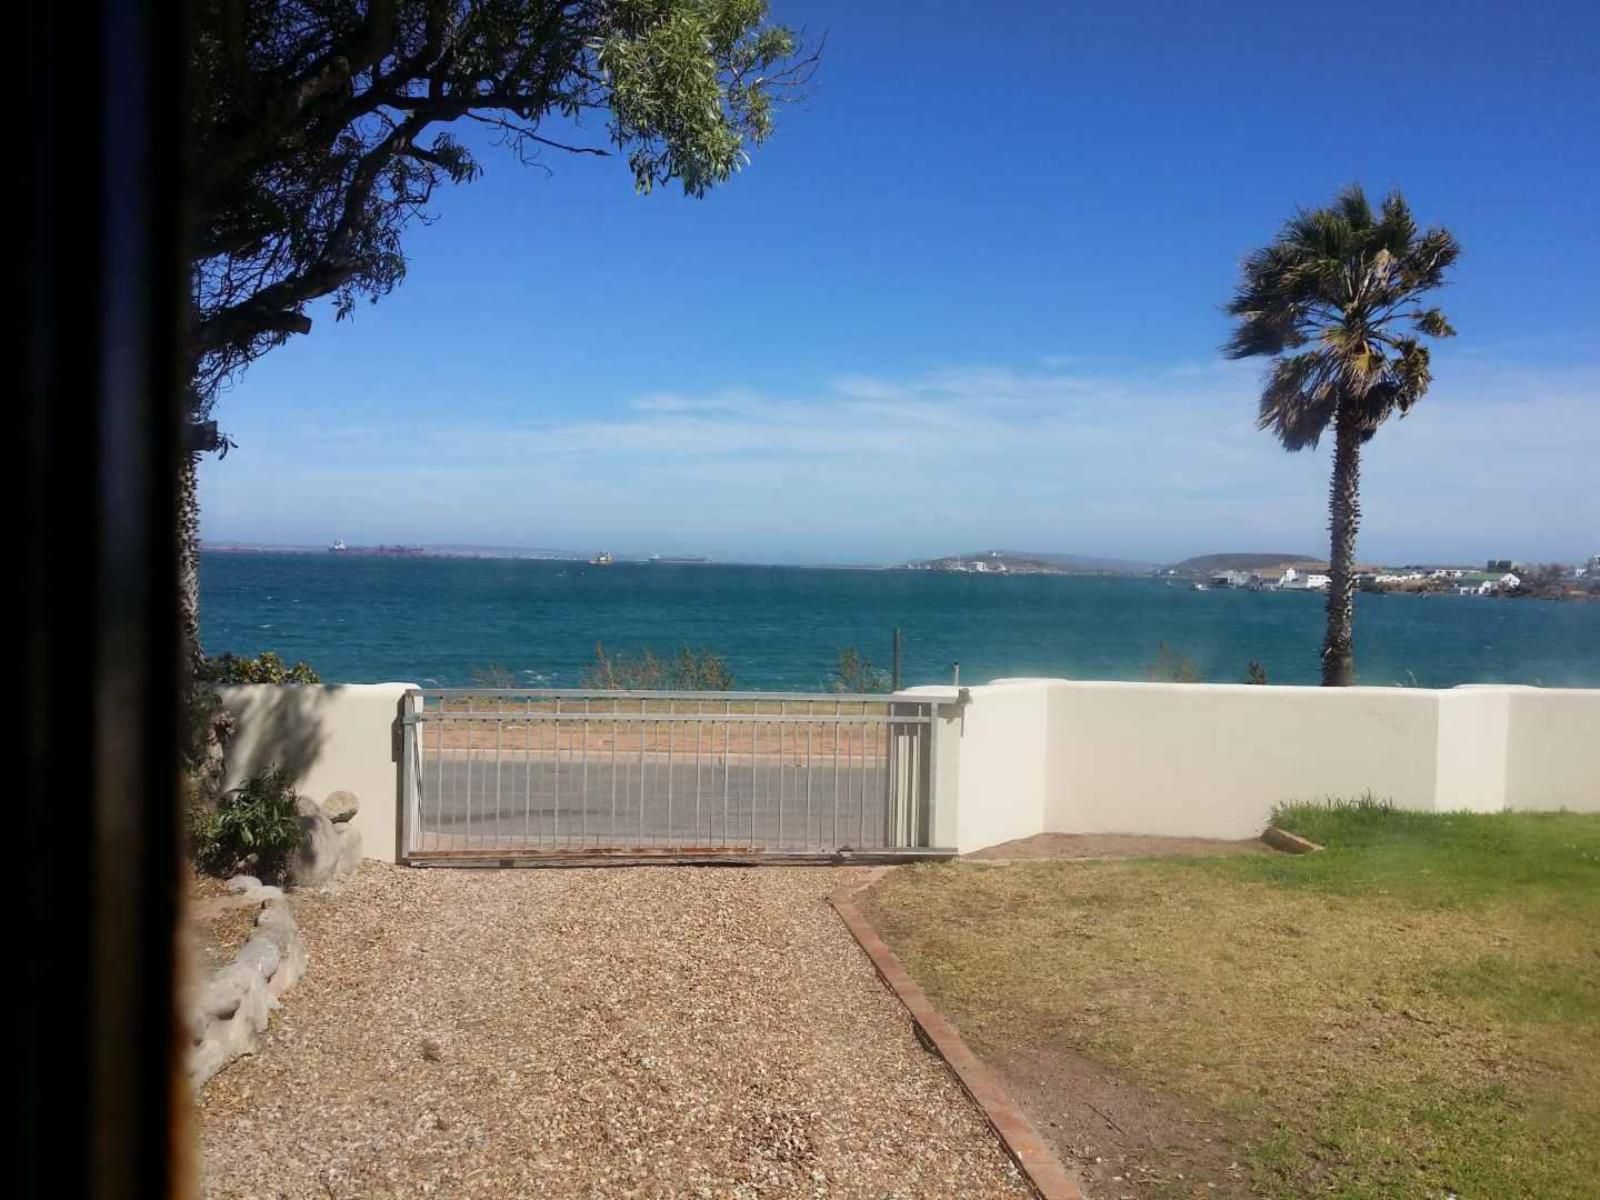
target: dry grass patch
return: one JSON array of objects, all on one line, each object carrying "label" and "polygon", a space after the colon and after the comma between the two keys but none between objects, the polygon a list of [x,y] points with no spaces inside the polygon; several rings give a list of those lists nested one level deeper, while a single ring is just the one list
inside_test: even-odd
[{"label": "dry grass patch", "polygon": [[[1304,857],[915,867],[893,873],[866,899],[870,917],[931,995],[975,1041],[1002,1056],[1019,1048],[1079,1054],[1225,1125],[1257,1191],[1276,1196],[1415,1197],[1593,1197],[1600,1161],[1600,817],[1512,816],[1416,819],[1377,809],[1341,824],[1307,817],[1298,830],[1330,846],[1326,854]],[[1217,1194],[1172,1168],[1138,1194]]]}]

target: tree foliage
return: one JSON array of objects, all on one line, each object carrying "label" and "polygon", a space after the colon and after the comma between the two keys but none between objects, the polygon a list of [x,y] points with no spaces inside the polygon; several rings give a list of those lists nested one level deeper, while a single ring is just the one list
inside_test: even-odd
[{"label": "tree foliage", "polygon": [[[436,188],[477,178],[482,166],[457,131],[463,122],[480,128],[525,163],[548,151],[624,156],[641,193],[676,180],[693,197],[729,177],[773,130],[774,101],[806,78],[813,59],[796,59],[796,35],[768,22],[766,0],[199,0],[189,60],[193,252],[186,362],[195,417],[207,414],[220,385],[261,353],[310,328],[307,306],[331,296],[338,318],[394,289],[406,272],[401,236],[412,220],[425,219]],[[585,133],[586,116],[604,125],[604,136]]]},{"label": "tree foliage", "polygon": [[319,674],[307,663],[301,660],[289,666],[276,652],[266,651],[254,658],[227,654],[204,659],[201,663],[197,674],[199,683],[214,686],[250,684],[316,684],[320,682]]},{"label": "tree foliage", "polygon": [[835,693],[858,694],[870,694],[887,693],[892,689],[892,681],[888,672],[874,665],[867,656],[855,647],[847,647],[840,650],[829,680],[829,689]]},{"label": "tree foliage", "polygon": [[1353,186],[1340,193],[1330,207],[1297,213],[1272,243],[1245,258],[1242,281],[1226,310],[1238,323],[1224,350],[1230,358],[1273,357],[1261,398],[1258,425],[1275,433],[1288,450],[1312,447],[1339,419],[1349,422],[1365,442],[1390,415],[1408,413],[1431,383],[1430,351],[1421,339],[1453,336],[1455,332],[1440,309],[1423,306],[1426,294],[1442,286],[1460,251],[1454,236],[1442,228],[1420,231],[1402,194],[1392,191],[1375,213],[1361,188]]}]

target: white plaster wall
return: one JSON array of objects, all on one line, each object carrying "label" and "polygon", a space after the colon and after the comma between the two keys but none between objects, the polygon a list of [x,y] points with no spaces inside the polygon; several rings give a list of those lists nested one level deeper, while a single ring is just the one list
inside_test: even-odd
[{"label": "white plaster wall", "polygon": [[[941,767],[935,817],[936,843],[941,835],[954,839],[938,843],[964,852],[1041,832],[1048,789],[1047,754],[1049,680],[1004,680],[968,689],[971,700],[959,717],[942,725],[938,736]],[[909,688],[904,694],[956,698],[952,687]]]},{"label": "white plaster wall", "polygon": [[1433,694],[1439,707],[1439,723],[1434,808],[1483,812],[1501,811],[1505,806],[1509,708],[1512,689],[1500,687],[1465,687]]},{"label": "white plaster wall", "polygon": [[359,799],[359,810],[352,823],[360,832],[365,857],[397,862],[399,856],[398,809],[400,740],[398,718],[408,683],[367,685],[245,685],[221,689],[222,704],[236,717],[237,729],[227,750],[227,787],[235,786],[264,767],[280,763],[292,773],[299,791],[320,801],[336,789],[352,792]]},{"label": "white plaster wall", "polygon": [[1241,838],[1259,835],[1277,802],[1357,796],[1369,789],[1403,807],[1430,809],[1434,802],[1438,720],[1436,694],[1413,689],[1284,687],[1064,681],[1050,685],[1049,724],[1052,762],[1044,829],[1063,832],[1100,832]]},{"label": "white plaster wall", "polygon": [[1515,809],[1545,810],[1562,808],[1586,812],[1600,812],[1600,689],[1561,689],[1521,688],[1510,690],[1509,704],[1505,807]]}]

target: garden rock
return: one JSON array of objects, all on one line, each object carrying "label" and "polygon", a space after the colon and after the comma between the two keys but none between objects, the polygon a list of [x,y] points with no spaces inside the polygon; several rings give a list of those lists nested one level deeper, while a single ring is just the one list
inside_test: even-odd
[{"label": "garden rock", "polygon": [[300,887],[315,887],[330,882],[339,864],[340,839],[335,826],[320,804],[308,797],[296,796],[296,807],[301,826],[300,844],[290,858],[286,872],[289,882]]},{"label": "garden rock", "polygon": [[253,891],[262,887],[261,882],[256,876],[241,874],[230,877],[225,883],[226,890],[231,893],[243,893]]},{"label": "garden rock", "polygon": [[348,791],[339,790],[331,793],[323,800],[322,807],[329,819],[335,823],[346,822],[352,819],[359,810],[359,801],[356,795]]},{"label": "garden rock", "polygon": [[235,1057],[256,1052],[279,996],[301,978],[307,966],[307,953],[288,903],[280,898],[263,904],[254,932],[232,962],[215,973],[195,995],[186,1015],[191,1041],[188,1067],[192,1085],[198,1088]]},{"label": "garden rock", "polygon": [[335,826],[338,843],[338,849],[333,878],[344,879],[354,872],[361,862],[362,854],[361,832],[349,824],[342,823]]}]

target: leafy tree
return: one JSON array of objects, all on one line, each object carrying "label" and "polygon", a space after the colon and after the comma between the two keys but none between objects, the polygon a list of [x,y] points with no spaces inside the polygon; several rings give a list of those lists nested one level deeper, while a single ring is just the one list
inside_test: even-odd
[{"label": "leafy tree", "polygon": [[871,694],[886,693],[892,690],[892,682],[888,672],[874,665],[867,656],[855,647],[847,647],[839,651],[837,662],[831,674],[829,685],[831,692],[853,694]]},{"label": "leafy tree", "polygon": [[1353,684],[1353,570],[1358,523],[1360,450],[1389,416],[1407,414],[1431,383],[1430,352],[1420,339],[1452,336],[1455,332],[1440,309],[1423,306],[1426,294],[1440,287],[1460,252],[1456,239],[1444,228],[1420,231],[1402,194],[1392,191],[1376,213],[1359,186],[1341,191],[1329,207],[1296,213],[1272,243],[1251,253],[1244,262],[1242,279],[1226,310],[1238,321],[1224,352],[1233,359],[1267,355],[1273,359],[1260,400],[1258,426],[1272,431],[1291,452],[1314,446],[1331,428],[1334,438],[1330,509],[1331,553],[1326,632],[1321,656],[1323,684],[1336,686]]},{"label": "leafy tree", "polygon": [[1566,591],[1568,571],[1562,564],[1547,563],[1523,567],[1519,575],[1520,583],[1510,591],[1510,595],[1545,598],[1560,597]]},{"label": "leafy tree", "polygon": [[[191,291],[183,355],[192,433],[182,482],[181,576],[191,653],[198,656],[197,549],[194,461],[198,451],[228,448],[209,419],[220,389],[256,357],[311,329],[308,305],[331,297],[336,320],[393,290],[406,274],[402,235],[413,221],[426,219],[436,188],[477,178],[481,164],[452,128],[475,124],[524,163],[537,163],[544,152],[623,157],[641,193],[675,181],[696,198],[737,171],[773,128],[775,102],[806,78],[815,58],[797,58],[797,36],[767,21],[767,0],[197,0],[188,60],[191,240]],[[605,135],[587,135],[580,121],[598,113]]]},{"label": "leafy tree", "polygon": [[1258,660],[1253,659],[1248,662],[1244,683],[1252,685],[1268,685],[1269,681],[1266,670]]}]

